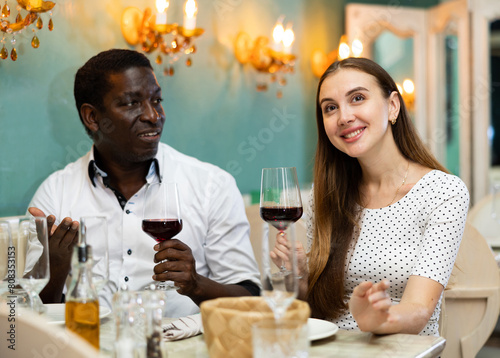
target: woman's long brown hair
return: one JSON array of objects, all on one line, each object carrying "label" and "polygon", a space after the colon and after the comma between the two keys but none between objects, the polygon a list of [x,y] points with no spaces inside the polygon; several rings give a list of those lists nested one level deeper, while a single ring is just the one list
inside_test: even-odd
[{"label": "woman's long brown hair", "polygon": [[423,166],[448,172],[426,148],[419,137],[407,111],[406,107],[394,81],[384,69],[371,60],[362,58],[349,58],[334,63],[326,70],[319,81],[316,102],[316,112],[318,139],[314,169],[314,238],[309,257],[309,282],[307,299],[311,307],[313,317],[324,318],[336,318],[347,310],[346,295],[344,287],[345,275],[345,268],[349,247],[355,238],[355,229],[358,224],[362,203],[359,189],[362,173],[358,160],[347,155],[334,147],[329,140],[324,127],[322,111],[319,101],[320,89],[325,79],[341,69],[357,70],[374,76],[385,97],[388,98],[393,91],[397,92],[401,106],[396,122],[392,127],[393,136],[397,146],[404,157]]}]

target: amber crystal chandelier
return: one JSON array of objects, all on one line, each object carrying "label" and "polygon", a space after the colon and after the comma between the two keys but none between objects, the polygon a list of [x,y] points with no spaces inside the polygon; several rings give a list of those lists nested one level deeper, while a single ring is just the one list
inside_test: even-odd
[{"label": "amber crystal chandelier", "polygon": [[245,64],[250,63],[257,72],[257,83],[256,87],[257,91],[266,91],[271,84],[276,84],[279,86],[276,94],[278,98],[282,98],[282,93],[281,88],[287,84],[286,75],[294,72],[294,67],[296,56],[292,54],[292,45],[295,39],[295,36],[290,23],[285,28],[283,25],[284,16],[281,16],[273,29],[272,36],[272,40],[265,36],[259,36],[253,42],[247,32],[241,32],[237,35],[235,43],[235,56],[241,64]]},{"label": "amber crystal chandelier", "polygon": [[40,44],[36,31],[42,29],[44,25],[41,15],[42,13],[49,12],[50,15],[47,27],[51,31],[53,30],[52,9],[55,5],[53,1],[31,0],[4,0],[2,5],[0,0],[1,7],[0,24],[0,29],[2,32],[0,58],[6,60],[9,56],[9,52],[8,47],[10,47],[10,57],[13,61],[17,60],[18,56],[16,48],[17,41],[16,36],[31,28],[33,35],[31,42],[32,48],[38,48]]},{"label": "amber crystal chandelier", "polygon": [[203,34],[204,30],[196,27],[196,17],[198,8],[195,0],[187,0],[184,4],[184,12],[183,25],[181,26],[173,22],[171,23],[167,22],[167,12],[171,1],[163,0],[156,0],[156,10],[154,13],[149,7],[142,11],[134,7],[130,7],[126,8],[122,16],[121,27],[122,33],[125,39],[130,45],[135,46],[139,45],[144,53],[155,55],[155,62],[160,65],[164,65],[164,75],[168,76],[172,76],[174,72],[173,64],[184,55],[187,55],[186,64],[188,67],[192,65],[191,55],[196,53],[195,38]]}]

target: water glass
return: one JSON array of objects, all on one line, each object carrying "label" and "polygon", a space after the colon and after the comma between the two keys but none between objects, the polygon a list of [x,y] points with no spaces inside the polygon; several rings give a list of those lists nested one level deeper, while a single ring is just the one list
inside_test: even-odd
[{"label": "water glass", "polygon": [[306,322],[295,320],[285,320],[283,319],[278,321],[274,320],[263,320],[256,323],[252,326],[252,334],[253,356],[255,358],[267,357],[280,358],[305,358],[309,356],[309,349],[310,343],[308,337],[308,327]]},{"label": "water glass", "polygon": [[165,297],[163,292],[154,289],[154,284],[150,290],[142,291],[129,291],[125,289],[117,292],[113,298],[113,310],[116,326],[116,338],[114,350],[116,358],[166,358],[167,356],[165,343],[162,338],[162,319],[165,308]]},{"label": "water glass", "polygon": [[17,304],[28,301],[30,310],[41,314],[45,309],[38,295],[49,281],[50,274],[47,221],[45,217],[21,216],[6,220],[0,220],[0,294],[4,299],[7,294],[9,299],[14,300]]}]

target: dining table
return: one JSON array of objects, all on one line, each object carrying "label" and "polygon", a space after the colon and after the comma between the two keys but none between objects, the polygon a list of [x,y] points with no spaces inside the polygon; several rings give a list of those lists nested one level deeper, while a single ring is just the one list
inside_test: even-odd
[{"label": "dining table", "polygon": [[[367,357],[371,358],[382,357],[392,358],[421,357],[439,357],[445,346],[446,341],[443,337],[402,334],[378,335],[365,332],[339,329],[334,335],[318,340],[312,341],[309,352],[309,358],[316,358],[325,357],[346,358]],[[209,353],[202,334],[196,336],[176,341],[166,342],[166,349],[168,353],[168,358],[210,358]],[[113,347],[116,337],[114,320],[111,315],[101,319],[100,336],[101,357],[113,357]],[[165,319],[165,325],[173,319]]]}]

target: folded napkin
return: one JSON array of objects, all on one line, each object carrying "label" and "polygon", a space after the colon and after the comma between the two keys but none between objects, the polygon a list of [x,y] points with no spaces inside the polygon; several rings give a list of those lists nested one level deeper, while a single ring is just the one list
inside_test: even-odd
[{"label": "folded napkin", "polygon": [[202,333],[202,326],[201,313],[192,315],[180,318],[168,324],[163,326],[163,336],[164,340],[168,341],[172,341],[177,340],[188,338]]}]

